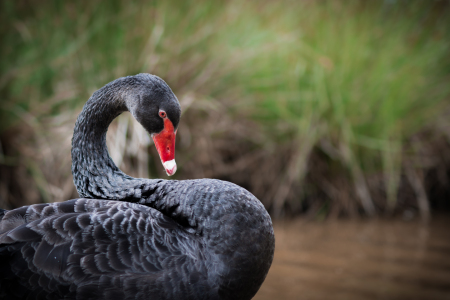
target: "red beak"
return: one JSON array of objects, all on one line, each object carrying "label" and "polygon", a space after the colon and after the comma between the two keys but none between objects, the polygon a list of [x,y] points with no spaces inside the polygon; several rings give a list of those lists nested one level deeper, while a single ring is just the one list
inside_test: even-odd
[{"label": "red beak", "polygon": [[168,176],[174,175],[177,169],[175,158],[175,146],[176,132],[172,123],[168,118],[164,118],[164,129],[160,133],[154,134],[152,136],[154,142],[157,150],[159,154],[160,158]]}]

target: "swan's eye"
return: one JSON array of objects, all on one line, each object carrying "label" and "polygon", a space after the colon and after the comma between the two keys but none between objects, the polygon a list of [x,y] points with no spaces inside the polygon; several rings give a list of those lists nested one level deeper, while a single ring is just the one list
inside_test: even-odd
[{"label": "swan's eye", "polygon": [[164,119],[164,118],[168,117],[167,116],[166,112],[162,111],[159,111],[159,116]]}]

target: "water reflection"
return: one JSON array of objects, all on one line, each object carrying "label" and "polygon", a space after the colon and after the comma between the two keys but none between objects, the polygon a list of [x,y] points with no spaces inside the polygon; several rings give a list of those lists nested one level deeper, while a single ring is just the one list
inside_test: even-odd
[{"label": "water reflection", "polygon": [[293,299],[450,299],[450,216],[435,217],[427,226],[417,222],[406,222],[399,220],[341,221],[331,221],[322,223],[299,221],[275,224],[276,248],[274,261],[266,280],[254,300]]}]

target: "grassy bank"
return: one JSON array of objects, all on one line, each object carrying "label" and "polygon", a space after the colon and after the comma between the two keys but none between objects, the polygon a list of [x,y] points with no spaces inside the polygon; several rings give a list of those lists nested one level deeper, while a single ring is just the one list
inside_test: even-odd
[{"label": "grassy bank", "polygon": [[[177,148],[178,178],[215,177],[235,182],[254,192],[277,217],[286,213],[308,213],[315,216],[373,214],[385,212],[419,211],[426,217],[430,208],[430,195],[426,181],[428,172],[448,173],[449,155],[434,155],[450,147],[443,137],[449,134],[446,112],[450,93],[450,27],[448,2],[324,1],[239,2],[181,1],[130,2],[118,1],[70,4],[48,1],[38,6],[25,2],[4,1],[2,5],[2,51],[0,88],[1,102],[2,181],[1,196],[5,205],[18,205],[39,201],[63,200],[75,196],[70,173],[70,137],[76,115],[92,92],[117,77],[144,72],[156,74],[166,80],[180,99],[183,109]],[[136,176],[163,177],[156,153],[142,129],[125,114],[113,126],[109,133],[109,147],[112,157],[127,172]],[[439,186],[449,186],[445,175]]]}]

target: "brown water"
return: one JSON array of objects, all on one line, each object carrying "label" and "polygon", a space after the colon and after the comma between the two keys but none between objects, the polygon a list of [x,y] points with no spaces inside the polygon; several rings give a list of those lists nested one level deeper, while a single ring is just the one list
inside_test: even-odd
[{"label": "brown water", "polygon": [[323,223],[299,221],[275,224],[276,247],[274,260],[266,280],[253,300],[337,299],[450,299],[450,216],[435,217],[427,226],[417,222],[407,222],[398,220],[346,221],[331,221]]}]

